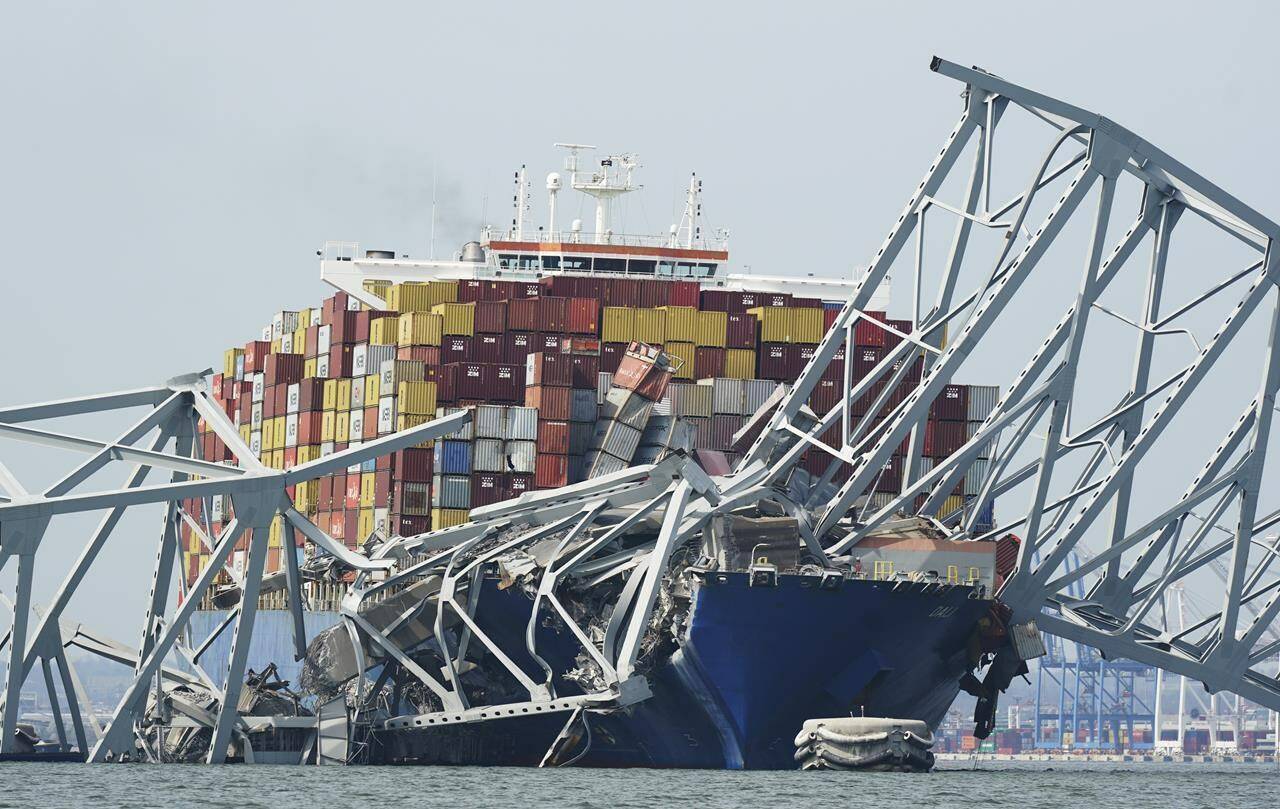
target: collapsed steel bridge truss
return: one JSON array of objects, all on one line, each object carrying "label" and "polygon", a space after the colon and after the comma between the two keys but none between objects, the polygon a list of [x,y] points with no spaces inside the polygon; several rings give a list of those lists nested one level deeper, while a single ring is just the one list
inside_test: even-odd
[{"label": "collapsed steel bridge truss", "polygon": [[[363,671],[367,649],[431,691],[439,708],[383,720],[387,729],[479,721],[533,711],[581,712],[625,705],[649,696],[640,660],[673,558],[720,514],[767,500],[797,520],[810,556],[836,576],[874,527],[903,512],[933,518],[960,538],[978,539],[981,513],[998,498],[998,534],[1021,536],[1018,565],[999,594],[1016,616],[1064,638],[1184,675],[1280,710],[1280,684],[1266,666],[1280,648],[1268,631],[1280,609],[1280,576],[1272,570],[1280,512],[1262,499],[1279,370],[1276,268],[1271,248],[1279,226],[1113,121],[978,71],[935,59],[932,69],[964,84],[962,115],[797,383],[743,429],[748,451],[730,475],[712,478],[684,456],[478,510],[467,525],[382,543],[368,556],[350,552],[292,508],[286,486],[458,429],[462,413],[282,472],[260,465],[193,375],[154,389],[0,410],[0,436],[84,451],[90,458],[45,491],[33,494],[0,465],[0,565],[16,565],[16,598],[3,717],[3,751],[12,745],[20,689],[39,659],[51,697],[56,689],[50,663],[58,666],[68,696],[63,612],[127,507],[158,502],[166,508],[131,686],[87,757],[95,761],[135,749],[149,688],[190,670],[227,705],[237,705],[264,567],[267,526],[278,512],[305,541],[358,572],[340,608]],[[493,560],[550,539],[556,547],[540,570],[526,650],[538,658],[533,622],[550,612],[567,626],[598,674],[594,693],[557,697],[552,676],[531,677],[473,620],[478,576]],[[201,667],[187,621],[242,535],[249,537],[244,572],[228,571],[242,591],[222,693]],[[432,639],[445,664],[430,672],[363,614],[360,607],[427,575],[438,577]],[[106,513],[52,601],[29,627],[36,554],[51,518],[86,510]],[[952,455],[929,460],[929,412],[951,383],[1000,383],[999,399]],[[175,565],[182,498],[230,494],[236,518],[208,544],[214,560],[187,590]],[[1188,628],[1165,621],[1161,604],[1168,588],[1189,585],[1214,565],[1227,568],[1219,612]],[[499,661],[524,692],[515,702],[474,704],[458,672],[474,644]],[[29,426],[32,421],[127,407],[146,407],[146,415],[117,439],[101,442]],[[604,632],[580,627],[560,597],[567,582],[587,586],[620,581]],[[910,285],[910,334],[871,317],[864,309],[890,272]],[[213,715],[207,761],[221,761],[247,726],[235,709]],[[215,429],[240,461],[235,467],[199,460],[192,435],[198,416]],[[854,372],[855,334],[861,327],[886,332],[889,346],[870,370]],[[82,495],[78,487],[113,460],[133,465],[124,488]],[[297,561],[285,554],[297,655],[305,650]],[[830,411],[814,414],[806,404],[823,379],[837,378],[843,395]],[[902,464],[900,491],[875,494],[887,466]],[[824,474],[811,475],[798,465],[811,449],[831,458]],[[74,697],[67,696],[81,750],[87,749]],[[172,473],[166,483],[142,485],[151,468]],[[653,538],[638,544],[621,541],[641,528]],[[1040,136],[1041,154],[1023,151]],[[1087,563],[1065,564],[1077,549]]]}]

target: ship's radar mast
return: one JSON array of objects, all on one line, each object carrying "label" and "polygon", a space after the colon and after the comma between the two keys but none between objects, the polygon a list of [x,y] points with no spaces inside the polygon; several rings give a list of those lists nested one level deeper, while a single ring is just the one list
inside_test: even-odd
[{"label": "ship's radar mast", "polygon": [[530,195],[526,175],[526,166],[522,165],[520,169],[514,174],[514,193],[513,197],[514,213],[512,223],[512,231],[517,239],[522,239],[525,215],[529,210]]},{"label": "ship's radar mast", "polygon": [[596,212],[595,233],[597,241],[606,243],[611,235],[610,209],[612,200],[628,192],[640,189],[644,186],[634,184],[633,177],[635,169],[639,168],[638,156],[634,153],[608,155],[600,159],[596,170],[589,173],[580,173],[578,162],[579,151],[594,150],[594,146],[582,144],[556,143],[555,146],[569,150],[564,166],[570,175],[570,187],[596,198]]},{"label": "ship's radar mast", "polygon": [[678,225],[672,228],[671,247],[679,247],[692,248],[695,242],[701,242],[701,197],[702,181],[696,177],[696,173],[691,173],[683,214]]}]

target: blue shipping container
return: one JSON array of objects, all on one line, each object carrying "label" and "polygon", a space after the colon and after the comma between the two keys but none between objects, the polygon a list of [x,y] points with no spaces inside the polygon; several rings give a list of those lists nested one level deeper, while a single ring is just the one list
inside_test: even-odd
[{"label": "blue shipping container", "polygon": [[471,450],[471,443],[464,441],[448,440],[436,441],[435,450],[435,471],[439,474],[454,474],[465,475],[470,473],[472,465]]}]

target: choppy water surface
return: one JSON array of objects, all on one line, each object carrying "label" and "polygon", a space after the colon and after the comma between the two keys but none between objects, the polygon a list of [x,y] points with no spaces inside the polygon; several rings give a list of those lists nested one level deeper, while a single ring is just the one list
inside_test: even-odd
[{"label": "choppy water surface", "polygon": [[444,806],[456,809],[468,807],[651,807],[678,804],[709,808],[753,806],[1002,806],[1070,808],[1132,805],[1161,809],[1176,807],[1253,807],[1275,803],[1280,773],[1274,765],[1097,764],[1039,763],[989,764],[977,769],[951,762],[931,774],[605,770],[539,770],[494,768],[190,766],[0,764],[0,807],[35,809],[62,807],[255,807],[325,809]]}]

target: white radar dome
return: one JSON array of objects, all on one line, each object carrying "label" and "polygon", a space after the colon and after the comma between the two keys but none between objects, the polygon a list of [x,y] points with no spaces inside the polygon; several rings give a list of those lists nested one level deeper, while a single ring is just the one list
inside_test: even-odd
[{"label": "white radar dome", "polygon": [[560,173],[552,172],[546,176],[546,189],[552,191],[557,191],[561,189],[562,185]]}]

